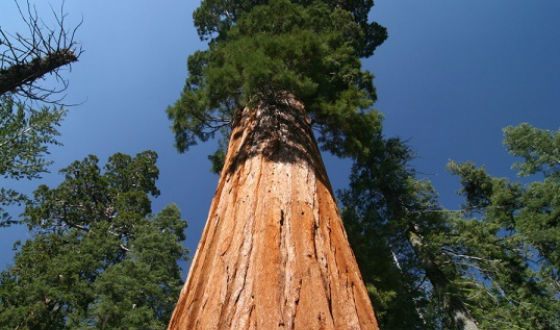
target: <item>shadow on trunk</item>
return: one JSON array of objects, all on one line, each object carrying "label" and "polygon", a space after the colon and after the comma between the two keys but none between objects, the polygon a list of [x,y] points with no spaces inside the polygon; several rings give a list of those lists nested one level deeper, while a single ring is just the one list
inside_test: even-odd
[{"label": "shadow on trunk", "polygon": [[262,155],[271,162],[292,163],[305,162],[315,171],[315,175],[332,191],[311,127],[311,121],[306,115],[303,104],[287,93],[280,96],[259,102],[256,106],[244,108],[234,121],[234,127],[240,126],[250,128],[245,130],[239,130],[230,137],[232,141],[242,139],[239,149],[234,154],[232,160],[224,170],[231,174],[248,159],[258,155]]}]

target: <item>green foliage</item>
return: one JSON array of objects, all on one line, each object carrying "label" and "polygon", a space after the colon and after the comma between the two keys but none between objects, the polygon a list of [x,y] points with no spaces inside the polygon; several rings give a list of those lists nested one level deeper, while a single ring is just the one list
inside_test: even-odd
[{"label": "green foliage", "polygon": [[[193,18],[201,39],[221,39],[236,22],[241,15],[248,12],[255,6],[267,4],[269,0],[241,0],[237,1],[219,0],[204,0],[194,13]],[[385,29],[375,22],[368,22],[368,15],[373,5],[373,0],[346,1],[336,0],[326,0],[322,1],[312,0],[294,0],[292,3],[303,5],[308,5],[321,2],[326,5],[331,9],[340,8],[351,13],[363,32],[363,37],[357,47],[360,51],[363,57],[371,56],[376,47],[386,39],[387,34]]]},{"label": "green foliage", "polygon": [[462,188],[461,192],[465,195],[467,203],[464,207],[471,210],[476,210],[488,206],[490,203],[490,197],[492,193],[492,181],[483,168],[477,168],[474,164],[469,162],[461,164],[459,164],[453,161],[450,161],[447,166],[450,172],[460,177]]},{"label": "green foliage", "polygon": [[101,171],[96,156],[89,156],[82,161],[78,161],[61,171],[66,177],[56,188],[41,186],[35,191],[33,200],[26,207],[23,220],[35,234],[34,238],[24,243],[17,253],[14,265],[2,274],[0,280],[0,323],[3,327],[23,329],[164,329],[182,284],[177,260],[185,258],[186,252],[182,246],[186,222],[181,220],[179,210],[173,204],[152,216],[150,197],[160,194],[155,184],[159,173],[156,165],[157,154],[147,151],[132,157],[122,154],[114,154]]},{"label": "green foliage", "polygon": [[42,172],[46,172],[46,167],[49,163],[44,157],[48,152],[47,145],[59,144],[55,138],[59,135],[57,128],[63,118],[64,114],[63,110],[44,107],[40,110],[26,109],[24,105],[6,97],[0,98],[0,175],[7,177],[16,179],[27,178],[36,178]]},{"label": "green foliage", "polygon": [[540,172],[546,176],[553,175],[557,176],[560,171],[560,131],[554,132],[533,127],[526,122],[515,127],[509,126],[504,129],[505,138],[504,143],[511,154],[518,157],[522,157],[524,161],[516,164],[515,167],[519,169],[521,175],[528,175]]},{"label": "green foliage", "polygon": [[[492,178],[488,176],[491,182],[491,193],[485,197],[488,201],[486,206],[478,209],[479,219],[459,218],[455,219],[453,233],[448,237],[447,244],[453,245],[457,262],[463,267],[465,275],[471,272],[470,280],[480,285],[473,286],[469,293],[473,298],[471,310],[483,328],[492,328],[497,322],[504,327],[519,327],[529,329],[557,329],[560,325],[560,319],[556,311],[560,308],[560,302],[557,298],[558,290],[549,274],[542,271],[547,263],[537,252],[534,245],[522,234],[518,223],[523,220],[523,188],[500,178]],[[461,172],[467,176],[471,174],[469,168],[479,173],[484,173],[481,169],[473,168],[471,163],[465,166],[459,165]],[[462,177],[463,182],[468,182],[467,177]],[[477,276],[471,274],[475,270]]]},{"label": "green foliage", "polygon": [[195,52],[188,60],[189,76],[181,96],[175,104],[168,108],[168,115],[172,121],[178,150],[184,151],[199,141],[209,140],[222,127],[233,123],[239,111],[244,107],[282,98],[287,92],[304,103],[307,112],[320,132],[319,141],[324,148],[340,156],[355,156],[360,153],[367,153],[364,142],[380,130],[380,115],[370,109],[376,97],[371,74],[361,69],[360,57],[372,55],[373,51],[386,37],[386,31],[376,23],[367,23],[367,14],[372,6],[373,2],[303,1],[273,0],[269,1],[235,1],[205,0],[193,15],[201,37],[211,39],[208,50]]},{"label": "green foliage", "polygon": [[509,127],[505,129],[505,143],[509,151],[515,156],[522,157],[524,161],[515,165],[520,171],[521,175],[539,174],[543,179],[527,184],[520,194],[517,210],[514,219],[515,228],[529,244],[537,248],[539,252],[546,260],[542,269],[554,276],[556,283],[560,283],[560,217],[560,158],[559,154],[560,140],[560,131],[553,132],[536,128],[526,124],[522,124],[516,127]]},{"label": "green foliage", "polygon": [[463,329],[459,317],[465,317],[476,322],[480,329],[560,329],[559,268],[560,234],[558,223],[560,187],[558,172],[554,159],[556,132],[543,131],[524,124],[506,129],[506,146],[514,155],[523,157],[525,161],[516,165],[524,175],[539,174],[535,182],[522,184],[503,178],[495,178],[471,163],[448,163],[449,170],[460,178],[466,202],[462,211],[449,211],[440,208],[435,191],[428,182],[415,180],[413,171],[407,166],[412,154],[400,141],[378,137],[370,143],[371,156],[356,159],[353,166],[350,187],[340,194],[345,225],[364,278],[368,286],[380,323],[384,329]]},{"label": "green foliage", "polygon": [[505,144],[512,155],[524,158],[522,162],[518,162],[514,166],[520,170],[519,174],[526,176],[534,174],[539,174],[545,178],[541,181],[535,181],[526,186],[519,198],[518,213],[515,218],[515,227],[524,238],[542,254],[548,261],[542,266],[548,273],[552,274],[556,282],[560,283],[560,191],[560,131],[549,131],[536,128],[525,123],[515,127],[508,127],[504,130],[505,136]]},{"label": "green foliage", "polygon": [[407,164],[411,157],[410,150],[398,139],[383,140],[379,135],[368,147],[373,151],[368,156],[356,160],[352,169],[349,188],[338,193],[342,206],[342,216],[348,236],[356,257],[382,329],[424,329],[425,325],[419,313],[418,305],[423,305],[420,289],[416,284],[418,275],[406,270],[411,266],[407,260],[411,252],[399,238],[403,224],[400,216],[402,212],[401,199],[409,194],[409,172]]},{"label": "green foliage", "polygon": [[467,202],[467,214],[474,212],[479,215],[476,219],[460,218],[455,219],[455,234],[451,235],[453,244],[462,248],[462,255],[479,256],[469,260],[467,269],[477,269],[478,275],[483,278],[484,286],[470,292],[479,298],[472,309],[484,328],[492,328],[498,322],[505,327],[520,327],[526,329],[560,329],[560,299],[559,270],[560,228],[558,220],[560,191],[559,170],[556,159],[559,133],[539,129],[526,124],[504,129],[505,137],[504,143],[512,155],[522,157],[523,161],[514,165],[522,175],[540,174],[535,181],[524,185],[505,178],[493,178],[482,168],[478,168],[470,163],[460,164],[450,163],[450,170],[460,177]]},{"label": "green foliage", "polygon": [[[10,179],[29,179],[38,178],[40,174],[47,171],[47,167],[50,163],[45,157],[48,153],[48,146],[60,144],[56,139],[59,134],[57,128],[64,117],[65,111],[54,108],[44,107],[40,110],[34,110],[7,96],[1,96],[0,101],[0,176]],[[11,224],[16,222],[4,208],[8,205],[20,204],[27,198],[14,190],[7,187],[0,187],[0,227]]]}]

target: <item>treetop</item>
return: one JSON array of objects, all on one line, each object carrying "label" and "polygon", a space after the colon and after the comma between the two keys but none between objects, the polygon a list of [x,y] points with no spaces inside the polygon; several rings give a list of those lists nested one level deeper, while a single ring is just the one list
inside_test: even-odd
[{"label": "treetop", "polygon": [[373,1],[291,1],[287,0],[249,1],[204,0],[193,15],[200,37],[209,41],[209,49],[195,52],[188,58],[189,75],[179,100],[167,110],[172,121],[178,150],[183,152],[196,143],[210,139],[217,133],[227,136],[237,114],[245,107],[250,107],[260,102],[273,102],[283,95],[292,95],[304,104],[308,115],[319,132],[319,141],[324,150],[328,150],[339,156],[354,156],[367,150],[365,141],[380,129],[381,116],[370,108],[376,99],[372,74],[362,69],[359,58],[371,55],[375,49],[386,37],[386,30],[377,24],[368,22],[368,13],[373,5]]}]

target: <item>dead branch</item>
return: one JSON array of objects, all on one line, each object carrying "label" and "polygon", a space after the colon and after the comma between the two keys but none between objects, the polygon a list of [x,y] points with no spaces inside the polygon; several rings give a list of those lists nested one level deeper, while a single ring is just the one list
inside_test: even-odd
[{"label": "dead branch", "polygon": [[[15,0],[21,18],[27,27],[25,33],[19,33],[11,34],[5,31],[0,27],[0,95],[9,94],[17,95],[29,100],[60,104],[64,96],[60,96],[68,87],[68,81],[60,75],[60,69],[77,61],[83,51],[80,46],[75,40],[75,33],[82,24],[83,20],[74,27],[69,29],[66,23],[67,14],[63,10],[64,2],[57,13],[51,6],[52,14],[56,22],[53,27],[46,24],[39,16],[35,7],[27,0],[24,7],[20,6],[19,1]],[[55,87],[44,87],[39,83],[49,74],[54,76],[57,83]]]}]

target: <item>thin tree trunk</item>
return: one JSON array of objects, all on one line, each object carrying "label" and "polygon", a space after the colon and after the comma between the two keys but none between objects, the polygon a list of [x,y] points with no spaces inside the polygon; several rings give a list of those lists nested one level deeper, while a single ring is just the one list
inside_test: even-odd
[{"label": "thin tree trunk", "polygon": [[448,312],[454,323],[457,329],[466,330],[479,330],[475,320],[470,314],[467,308],[463,302],[459,297],[450,294],[449,290],[450,282],[447,276],[442,271],[434,261],[433,257],[424,251],[425,249],[422,237],[411,230],[409,233],[409,240],[418,255],[423,267],[426,272],[426,275],[433,287],[435,294],[442,296],[444,307]]},{"label": "thin tree trunk", "polygon": [[347,239],[321,158],[302,105],[285,94],[280,100],[259,104],[253,109],[245,109],[234,126],[225,163],[204,231],[188,277],[170,322],[169,329],[311,329],[378,329],[372,306]]}]

